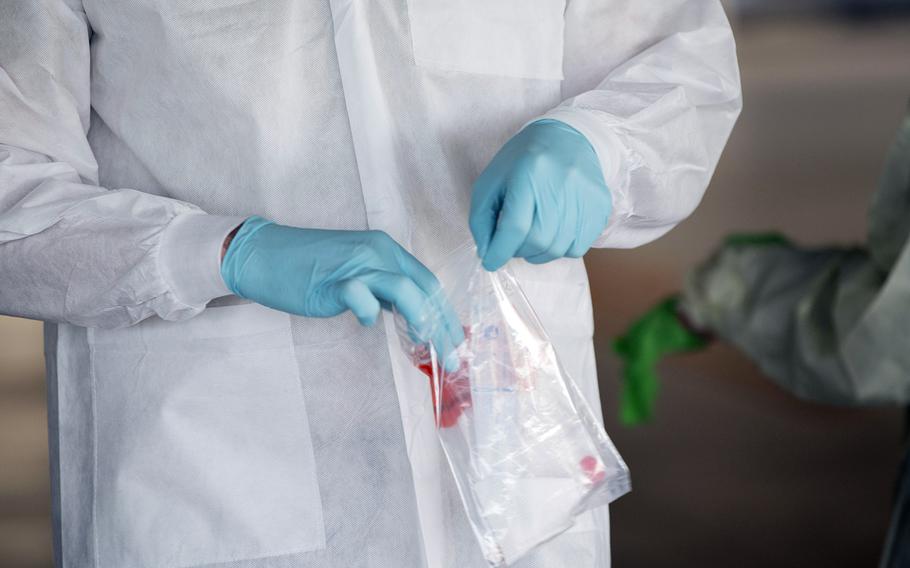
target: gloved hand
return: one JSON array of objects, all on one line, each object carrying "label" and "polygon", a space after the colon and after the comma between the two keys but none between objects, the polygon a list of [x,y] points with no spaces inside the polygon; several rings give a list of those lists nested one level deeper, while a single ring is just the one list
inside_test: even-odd
[{"label": "gloved hand", "polygon": [[625,335],[614,341],[614,349],[624,362],[623,376],[624,380],[621,402],[621,421],[628,425],[635,425],[649,420],[652,416],[658,389],[656,365],[666,355],[700,349],[708,344],[709,338],[707,334],[695,332],[690,326],[684,323],[677,309],[678,301],[674,296],[658,304],[633,324]]},{"label": "gloved hand", "polygon": [[462,328],[453,310],[446,301],[436,276],[384,232],[305,229],[279,225],[254,215],[245,221],[231,241],[222,261],[221,274],[228,288],[236,295],[284,312],[309,317],[331,317],[350,309],[363,325],[370,326],[376,322],[381,308],[395,308],[408,322],[410,331],[417,341],[431,341],[447,366],[456,370],[459,362],[446,359],[464,339]]},{"label": "gloved hand", "polygon": [[605,228],[612,209],[611,197],[603,177],[598,159],[592,146],[582,134],[561,121],[546,119],[531,123],[506,143],[475,182],[472,197],[469,224],[485,268],[493,272],[513,257],[522,257],[533,263],[543,263],[566,256],[577,257],[584,255]]}]

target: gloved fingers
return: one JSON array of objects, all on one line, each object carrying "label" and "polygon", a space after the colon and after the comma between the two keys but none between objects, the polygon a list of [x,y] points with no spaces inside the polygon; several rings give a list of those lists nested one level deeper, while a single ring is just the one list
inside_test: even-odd
[{"label": "gloved fingers", "polygon": [[568,251],[574,242],[578,228],[578,209],[573,202],[563,208],[562,218],[560,220],[556,236],[546,251],[536,255],[526,258],[527,261],[534,264],[541,264],[565,257]]},{"label": "gloved fingers", "polygon": [[478,250],[479,257],[484,258],[494,232],[503,198],[504,188],[499,177],[489,173],[489,167],[475,182],[472,194],[469,216],[469,227]]},{"label": "gloved fingers", "polygon": [[378,318],[381,308],[380,303],[370,290],[366,284],[356,279],[350,279],[339,282],[335,286],[339,304],[343,305],[353,313],[361,324],[368,327],[374,325]]},{"label": "gloved fingers", "polygon": [[430,322],[430,317],[426,295],[420,289],[413,280],[402,274],[379,270],[373,270],[359,276],[358,279],[363,282],[380,302],[390,305],[403,316],[411,329],[421,337]]},{"label": "gloved fingers", "polygon": [[577,207],[579,223],[578,235],[567,256],[578,258],[584,255],[593,245],[605,229],[612,207],[610,195],[599,185],[585,187],[577,193]]},{"label": "gloved fingers", "polygon": [[404,274],[410,277],[423,291],[435,307],[447,333],[449,334],[451,342],[456,346],[461,344],[464,339],[464,331],[453,307],[449,301],[441,285],[435,275],[415,257],[402,248],[399,257],[399,265]]},{"label": "gloved fingers", "polygon": [[[410,336],[415,343],[432,342],[440,353],[448,354],[454,351],[454,347],[463,341],[464,333],[453,308],[448,302],[435,275],[397,242],[385,233],[377,232],[375,245],[380,250],[383,268],[378,268],[372,278],[378,288],[373,289],[385,309],[397,309],[408,323]],[[420,301],[419,306],[406,298],[416,299],[419,295]],[[403,296],[395,291],[406,291],[411,291]],[[415,285],[423,294],[416,294]],[[424,317],[423,323],[417,320]],[[422,314],[418,315],[418,310],[422,310]]]},{"label": "gloved fingers", "polygon": [[487,271],[496,271],[514,257],[519,248],[525,241],[531,229],[534,217],[535,201],[532,188],[524,186],[530,180],[513,180],[512,184],[506,191],[499,214],[497,223],[488,249],[483,257],[483,266]]},{"label": "gloved fingers", "polygon": [[534,214],[531,228],[525,240],[514,256],[528,259],[548,252],[559,235],[561,211],[562,207],[555,192],[549,191],[547,192],[537,193],[535,200]]},{"label": "gloved fingers", "polygon": [[440,283],[433,273],[415,257],[402,247],[397,253],[398,267],[404,274],[410,278],[428,295],[432,295],[437,293],[441,287]]},{"label": "gloved fingers", "polygon": [[595,233],[577,237],[575,241],[567,252],[565,256],[573,258],[581,258],[588,252],[596,240],[600,233]]},{"label": "gloved fingers", "polygon": [[[381,231],[372,231],[370,244],[377,254],[371,278],[368,274],[364,280],[369,286],[379,286],[379,290],[372,288],[384,309],[398,309],[412,328],[411,333],[421,335],[420,339],[414,338],[415,342],[423,342],[431,332],[426,332],[426,327],[439,328],[441,332],[449,331],[451,336],[447,341],[459,344],[463,338],[463,331],[452,308],[443,306],[444,299],[440,293],[441,287],[435,276],[417,259],[386,233]],[[395,291],[413,289],[415,286],[424,293],[419,296],[431,309],[423,310],[429,314],[426,324],[417,323],[416,308],[412,302],[399,305],[403,295]],[[418,294],[411,293],[407,297],[417,298]],[[392,282],[395,278],[400,281]]]},{"label": "gloved fingers", "polygon": [[566,256],[577,258],[584,256],[592,246],[603,230],[602,224],[593,222],[593,220],[582,217],[579,233],[569,250]]},{"label": "gloved fingers", "polygon": [[440,291],[435,295],[430,297],[444,323],[446,332],[453,346],[456,347],[465,341],[464,329],[451,303],[442,289],[440,287]]},{"label": "gloved fingers", "polygon": [[407,322],[409,335],[415,343],[431,343],[448,368],[453,365],[457,368],[457,362],[448,361],[454,354],[455,347],[446,325],[438,309],[413,279],[403,274],[375,270],[359,277],[380,301],[389,303]]}]

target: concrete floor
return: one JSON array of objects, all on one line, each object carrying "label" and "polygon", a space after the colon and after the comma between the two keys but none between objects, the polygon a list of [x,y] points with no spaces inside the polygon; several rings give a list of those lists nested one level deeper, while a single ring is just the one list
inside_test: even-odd
[{"label": "concrete floor", "polygon": [[[777,229],[804,243],[862,241],[865,229],[865,210],[886,149],[910,93],[910,21],[854,27],[836,22],[766,22],[737,30],[747,106],[703,205],[692,218],[662,240],[634,251],[597,251],[588,257],[596,308],[598,350],[605,410],[611,435],[633,470],[634,491],[613,506],[614,566],[874,567],[887,522],[892,480],[899,455],[901,416],[899,409],[855,410],[835,409],[799,402],[772,386],[751,364],[722,344],[702,354],[674,359],[663,366],[664,388],[656,422],[631,431],[616,424],[617,369],[608,344],[635,316],[678,287],[685,269],[706,256],[728,231]],[[0,317],[0,566],[26,568],[51,566],[46,430],[39,323]]]}]

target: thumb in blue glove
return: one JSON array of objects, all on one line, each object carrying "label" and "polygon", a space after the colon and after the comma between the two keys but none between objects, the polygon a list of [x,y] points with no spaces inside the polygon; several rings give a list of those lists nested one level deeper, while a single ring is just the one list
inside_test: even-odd
[{"label": "thumb in blue glove", "polygon": [[469,224],[484,266],[487,270],[495,271],[513,257],[525,258],[532,263],[543,263],[563,257],[582,257],[605,229],[612,209],[611,196],[604,179],[596,153],[586,138],[575,129],[560,121],[545,119],[531,123],[506,143],[475,182],[472,195]]}]

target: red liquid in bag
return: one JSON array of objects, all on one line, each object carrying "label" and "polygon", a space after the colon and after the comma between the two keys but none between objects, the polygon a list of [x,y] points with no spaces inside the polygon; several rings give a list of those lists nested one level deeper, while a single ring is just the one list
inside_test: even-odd
[{"label": "red liquid in bag", "polygon": [[[438,405],[440,414],[436,416],[439,427],[448,428],[455,425],[460,417],[467,408],[471,407],[471,397],[469,375],[467,361],[462,360],[458,369],[453,372],[445,372],[441,369],[438,370],[441,384],[441,398]],[[415,353],[414,365],[429,378],[434,412],[434,416],[437,408],[437,396],[432,359],[427,348],[421,347]],[[469,330],[465,327],[465,335],[469,338]]]}]

